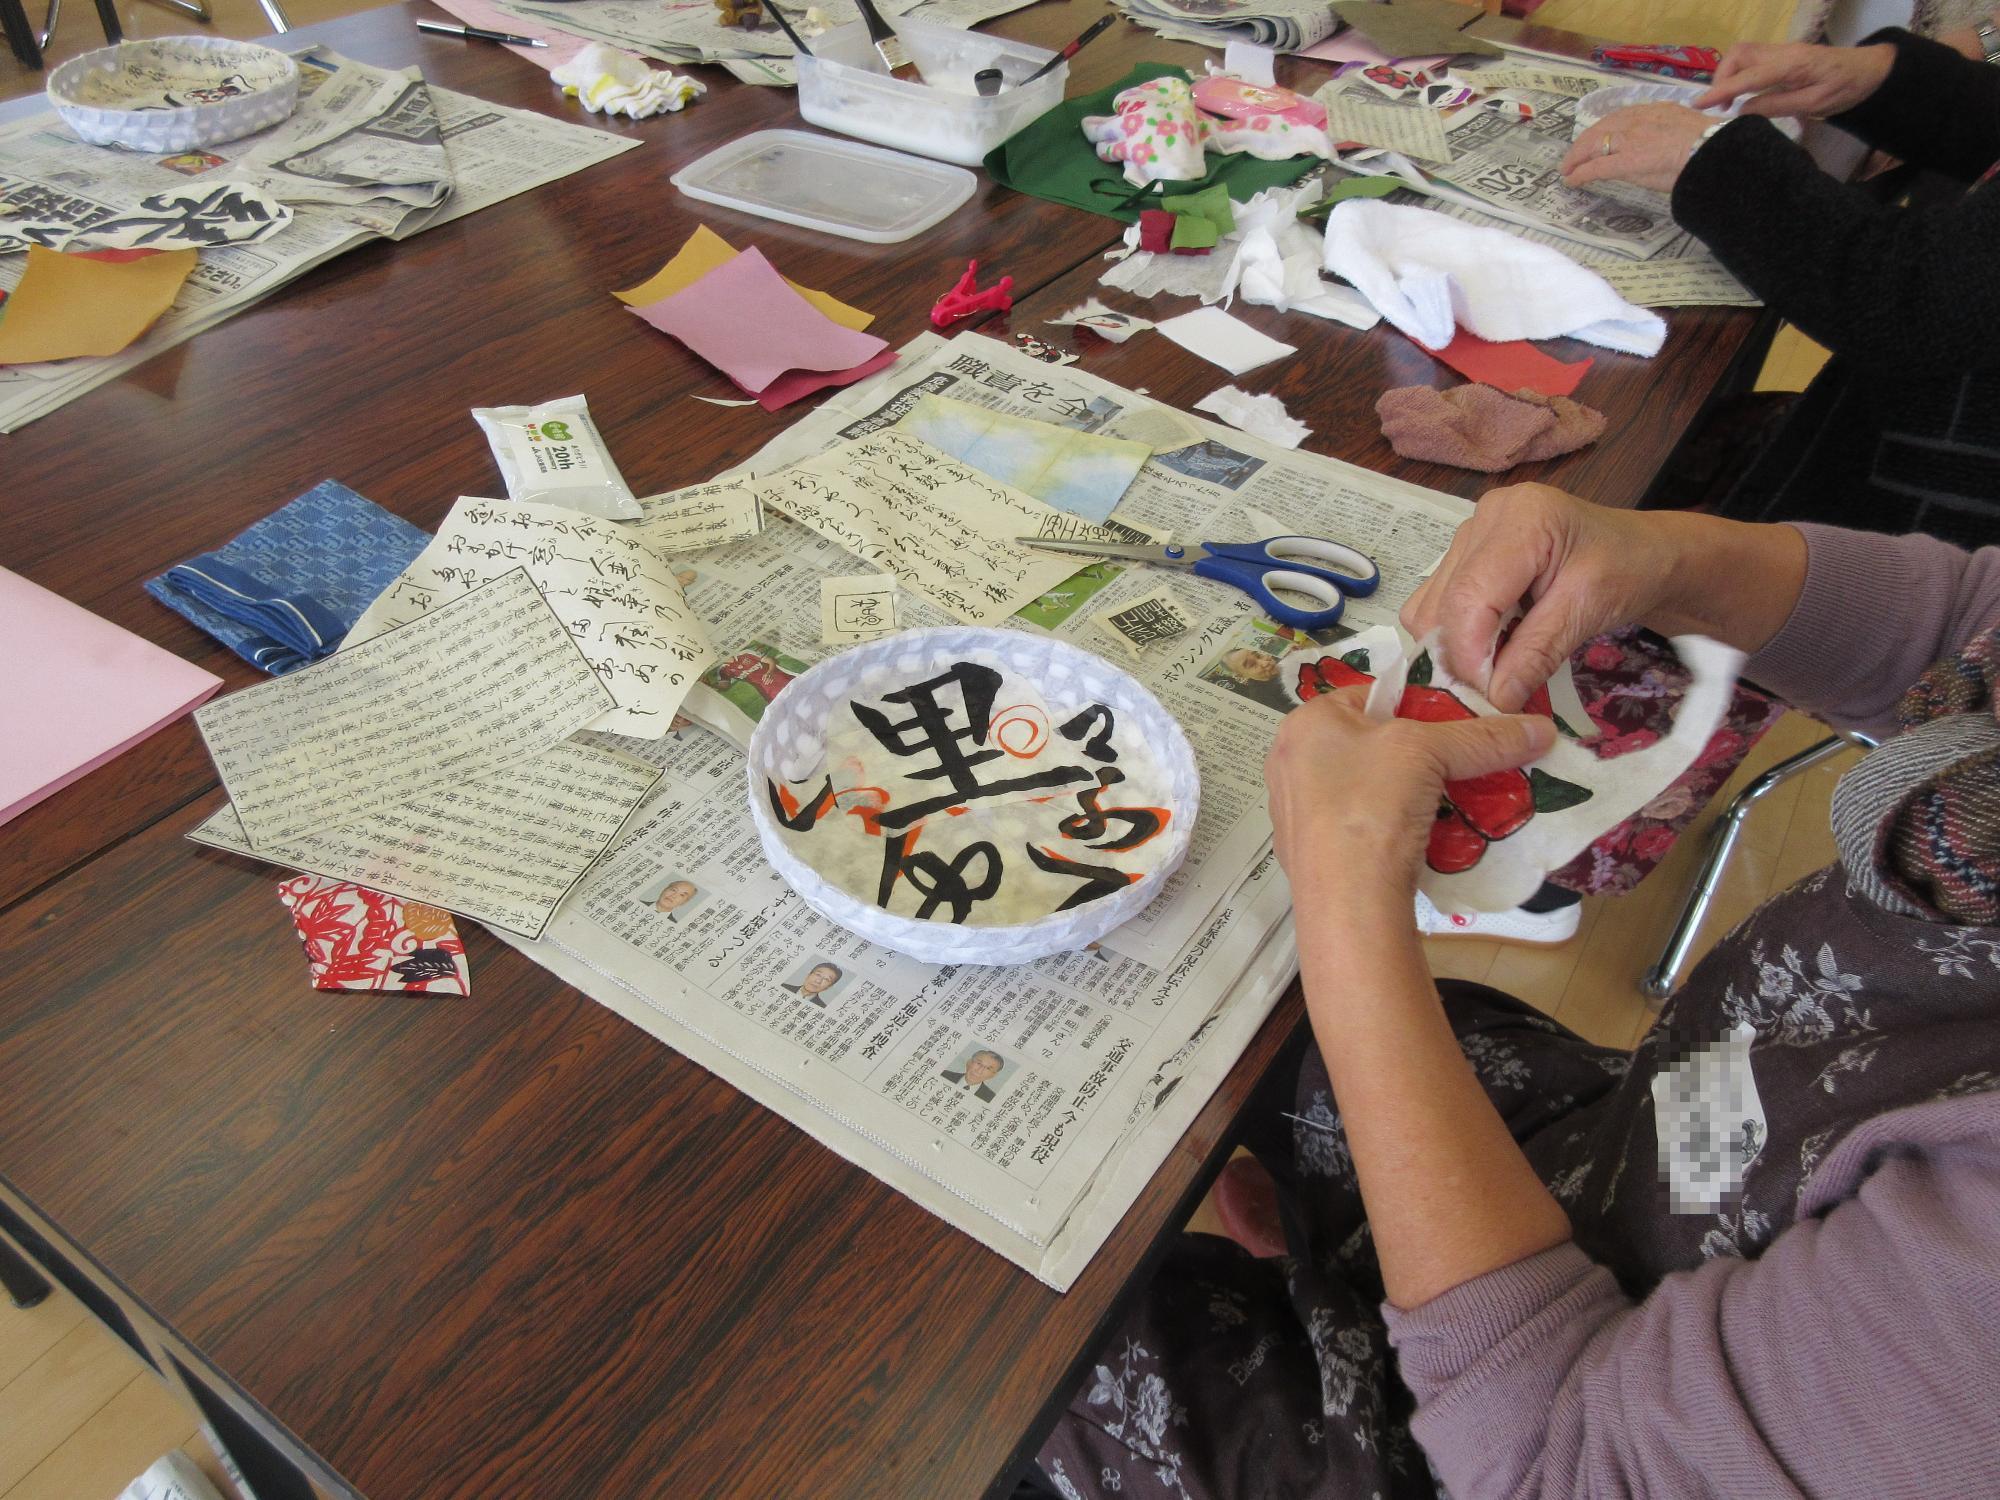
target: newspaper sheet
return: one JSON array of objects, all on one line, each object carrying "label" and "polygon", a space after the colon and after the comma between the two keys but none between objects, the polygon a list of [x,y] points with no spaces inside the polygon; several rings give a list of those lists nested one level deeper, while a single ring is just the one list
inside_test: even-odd
[{"label": "newspaper sheet", "polygon": [[1524,121],[1490,109],[1462,108],[1449,122],[1450,161],[1425,165],[1427,175],[1497,217],[1549,230],[1581,244],[1636,260],[1649,258],[1680,235],[1665,194],[1618,183],[1576,188],[1565,185],[1559,168],[1571,145],[1577,99],[1560,94],[1528,92],[1521,95],[1536,107],[1534,119]]},{"label": "newspaper sheet", "polygon": [[1230,40],[1245,40],[1286,52],[1294,52],[1323,40],[1338,31],[1342,24],[1324,0],[1114,0],[1131,20],[1167,38],[1220,49]]},{"label": "newspaper sheet", "polygon": [[[701,726],[742,744],[767,705],[796,674],[837,648],[821,644],[822,582],[858,571],[851,553],[776,514],[756,538],[678,557],[693,573],[686,596],[707,623],[721,659],[683,706],[690,721],[657,742],[604,739],[661,767],[664,780],[619,843],[563,907],[530,955],[1049,1283],[1066,1288],[1149,1177],[1287,982],[1296,961],[1283,930],[1289,899],[1270,859],[1261,763],[1285,708],[1277,659],[1313,640],[1257,617],[1243,594],[1175,571],[1106,562],[1085,567],[1014,616],[1011,627],[1056,635],[1124,662],[1186,725],[1202,771],[1203,805],[1189,861],[1148,909],[1093,950],[1002,969],[927,966],[877,949],[816,917],[770,871],[747,813],[741,754]],[[1370,551],[1382,565],[1383,588],[1320,641],[1389,617],[1441,554],[1469,504],[1315,455],[1279,448],[1215,423],[1175,412],[1188,441],[1149,460],[1107,524],[1137,534],[1239,539],[1292,531],[1337,537]],[[990,338],[918,338],[889,370],[851,389],[773,441],[744,467],[758,476],[895,424],[926,394],[1112,436],[1161,430],[1163,407],[1071,367],[1052,368]],[[1125,602],[1166,594],[1193,628],[1131,654],[1101,619]],[[899,590],[895,614],[903,627],[948,624],[951,618],[915,592]],[[983,1051],[998,1070],[968,1086],[965,1065]]]},{"label": "newspaper sheet", "polygon": [[[188,179],[245,182],[293,207],[292,222],[267,239],[205,249],[173,305],[144,337],[116,356],[0,368],[0,432],[10,432],[256,302],[321,263],[374,237],[400,238],[456,218],[632,149],[638,141],[424,84],[416,71],[385,71],[313,47],[298,53],[303,83],[299,112],[271,130],[209,150],[151,158],[84,145],[51,113],[0,130],[0,200],[31,205],[34,218],[89,222]],[[0,254],[0,290],[17,285],[27,257]]]}]

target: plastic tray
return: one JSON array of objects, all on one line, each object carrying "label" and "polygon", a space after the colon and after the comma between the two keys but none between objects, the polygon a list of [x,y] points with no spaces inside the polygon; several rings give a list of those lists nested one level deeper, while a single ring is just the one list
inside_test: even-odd
[{"label": "plastic tray", "polygon": [[[808,123],[918,154],[970,166],[1042,114],[1062,102],[1068,74],[1067,61],[1025,88],[1020,83],[1054,55],[1050,50],[987,34],[901,19],[894,28],[926,80],[918,84],[888,76],[859,22],[828,30],[812,43],[813,56],[797,59],[800,111]],[[986,68],[999,68],[1003,77],[1002,91],[988,98],[977,95],[972,75]]]},{"label": "plastic tray", "polygon": [[670,180],[689,197],[755,215],[862,241],[885,244],[906,240],[933,226],[971,197],[977,179],[966,170],[806,131],[780,129],[756,132],[721,147],[676,172]]}]

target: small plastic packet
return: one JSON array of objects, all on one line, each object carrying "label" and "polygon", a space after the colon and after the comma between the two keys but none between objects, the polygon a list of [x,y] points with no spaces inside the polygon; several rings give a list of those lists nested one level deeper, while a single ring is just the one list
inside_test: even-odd
[{"label": "small plastic packet", "polygon": [[635,497],[620,474],[588,413],[586,399],[580,395],[529,406],[473,409],[471,414],[485,433],[511,500],[561,506],[606,519],[632,520],[642,513]]}]

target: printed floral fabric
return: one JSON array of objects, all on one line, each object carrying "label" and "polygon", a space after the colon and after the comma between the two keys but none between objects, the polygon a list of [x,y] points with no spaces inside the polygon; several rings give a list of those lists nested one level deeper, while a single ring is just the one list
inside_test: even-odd
[{"label": "printed floral fabric", "polygon": [[[1851,1129],[1874,1116],[1928,1100],[2000,1088],[2000,928],[1951,927],[1893,915],[1856,896],[1836,865],[1774,898],[1715,947],[1631,1054],[1595,1047],[1518,1002],[1485,987],[1448,982],[1439,989],[1462,1050],[1526,1156],[1569,1215],[1578,1244],[1638,1298],[1666,1274],[1718,1255],[1756,1256],[1792,1222],[1809,1175]],[[1274,1108],[1246,1122],[1245,1141],[1276,1179],[1290,1255],[1262,1262],[1215,1236],[1183,1235],[1105,1348],[1039,1457],[1045,1475],[1065,1498],[1181,1496],[1183,1500],[1402,1500],[1439,1491],[1407,1428],[1412,1400],[1396,1376],[1379,1311],[1383,1293],[1352,1164],[1323,1066],[1310,1050],[1285,1117]],[[1676,1213],[1670,1204],[1651,1099],[1653,1077],[1743,1024],[1752,1030],[1748,1053],[1768,1128],[1725,1212]]]},{"label": "printed floral fabric", "polygon": [[441,909],[315,875],[301,875],[280,883],[278,890],[306,950],[314,988],[325,990],[399,991],[431,994],[470,995],[469,977],[464,946],[451,915]]},{"label": "printed floral fabric", "polygon": [[[1692,766],[1637,814],[1610,831],[1550,877],[1551,882],[1583,895],[1621,894],[1631,889],[1657,866],[1680,835],[1785,710],[1785,705],[1739,682],[1722,721]],[[1656,636],[1634,627],[1598,637],[1572,656],[1572,670],[1579,696],[1603,738],[1599,753],[1621,753],[1653,744],[1668,727],[1689,679],[1669,645]]]}]

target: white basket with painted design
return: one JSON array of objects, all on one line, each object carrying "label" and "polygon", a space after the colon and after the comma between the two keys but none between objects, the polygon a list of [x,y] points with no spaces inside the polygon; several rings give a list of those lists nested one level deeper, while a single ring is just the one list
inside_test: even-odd
[{"label": "white basket with painted design", "polygon": [[58,113],[82,141],[149,154],[179,153],[239,139],[280,123],[296,111],[301,79],[295,60],[278,49],[219,37],[184,36],[127,42],[85,53],[58,66],[50,75],[45,92]]},{"label": "white basket with painted design", "polygon": [[[1142,683],[1102,658],[1059,641],[1017,630],[950,627],[900,633],[835,655],[790,682],[767,709],[750,740],[746,767],[749,804],[765,855],[794,891],[817,913],[872,943],[933,963],[1013,964],[1088,947],[1146,908],[1186,856],[1199,806],[1199,780],[1193,751],[1176,720]],[[1170,842],[1154,869],[1111,895],[1024,924],[979,926],[902,916],[833,883],[801,859],[785,842],[769,800],[768,783],[789,784],[805,779],[824,763],[828,726],[836,708],[889,673],[915,681],[965,660],[1016,674],[1034,685],[1052,708],[1073,709],[1101,702],[1114,712],[1121,736],[1143,744],[1164,773],[1172,819],[1163,837]]]}]

